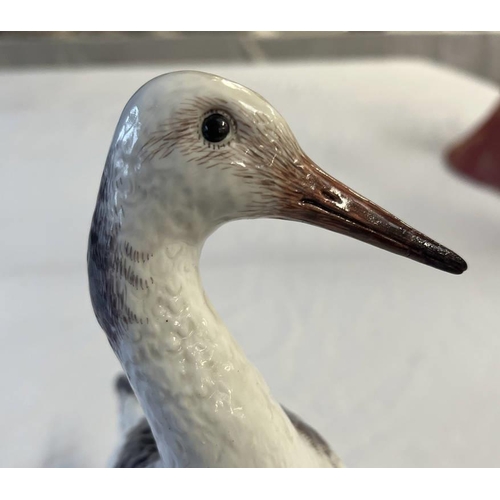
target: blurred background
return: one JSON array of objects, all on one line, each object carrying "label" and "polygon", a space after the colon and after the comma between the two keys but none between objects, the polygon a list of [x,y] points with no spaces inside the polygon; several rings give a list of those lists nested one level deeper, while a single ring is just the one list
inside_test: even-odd
[{"label": "blurred background", "polygon": [[254,32],[0,32],[0,67],[8,67],[112,65],[127,64],[211,62],[250,63],[280,61],[335,59],[376,57],[381,58],[406,56],[424,58],[451,66],[494,81],[500,82],[500,35],[496,32],[472,32],[466,33],[444,32]]},{"label": "blurred background", "polygon": [[250,359],[259,367],[276,397],[323,434],[348,467],[499,467],[500,369],[500,225],[500,126],[499,122],[500,34],[495,32],[254,32],[0,32],[0,217],[2,245],[0,267],[0,394],[0,467],[104,467],[118,439],[117,404],[112,383],[120,368],[90,308],[86,271],[86,247],[90,221],[109,144],[122,109],[135,90],[156,75],[180,69],[196,69],[218,74],[252,88],[271,102],[287,120],[303,148],[323,169],[465,258],[470,269],[461,277],[447,275],[347,238],[304,225],[266,220],[244,221],[221,228],[208,242],[202,260],[202,276],[208,295]]}]

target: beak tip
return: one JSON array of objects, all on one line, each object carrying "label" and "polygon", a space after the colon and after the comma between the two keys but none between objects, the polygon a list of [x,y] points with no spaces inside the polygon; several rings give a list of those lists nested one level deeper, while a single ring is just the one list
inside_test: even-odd
[{"label": "beak tip", "polygon": [[468,265],[467,264],[462,258],[458,257],[459,261],[458,260],[456,274],[460,275],[468,269]]},{"label": "beak tip", "polygon": [[413,259],[442,271],[456,275],[462,275],[468,268],[467,262],[457,254],[449,249],[431,240],[427,240],[422,249],[421,247],[422,252],[411,253],[411,250],[406,256]]},{"label": "beak tip", "polygon": [[464,259],[456,254],[452,253],[449,255],[449,259],[447,259],[446,266],[441,269],[448,272],[452,274],[459,275],[463,274],[468,268],[468,266]]}]

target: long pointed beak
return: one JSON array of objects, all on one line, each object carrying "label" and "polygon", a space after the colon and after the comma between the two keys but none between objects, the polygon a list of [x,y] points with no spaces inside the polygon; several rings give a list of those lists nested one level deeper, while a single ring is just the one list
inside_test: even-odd
[{"label": "long pointed beak", "polygon": [[295,166],[292,192],[288,186],[285,205],[278,218],[304,222],[346,235],[435,268],[454,274],[462,274],[467,268],[467,264],[462,258],[447,248],[414,229],[384,209],[357,193],[322,170],[305,156],[300,163]]}]

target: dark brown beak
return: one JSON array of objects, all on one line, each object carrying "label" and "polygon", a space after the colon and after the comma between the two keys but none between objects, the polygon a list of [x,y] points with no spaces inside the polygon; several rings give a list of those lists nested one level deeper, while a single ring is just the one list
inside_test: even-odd
[{"label": "dark brown beak", "polygon": [[453,274],[462,274],[467,268],[466,262],[455,253],[404,223],[393,215],[332,177],[322,170],[307,157],[296,166],[293,192],[289,192],[280,218],[304,222],[346,235],[419,262]]}]

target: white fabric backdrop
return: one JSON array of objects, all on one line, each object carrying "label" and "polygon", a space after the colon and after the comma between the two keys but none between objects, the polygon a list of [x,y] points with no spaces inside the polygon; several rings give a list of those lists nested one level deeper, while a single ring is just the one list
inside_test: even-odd
[{"label": "white fabric backdrop", "polygon": [[[483,118],[498,97],[498,88],[473,78],[419,61],[356,62],[250,66],[194,66],[233,79],[261,93],[285,116],[306,152],[325,170],[464,257],[471,267],[462,277],[451,276],[338,235],[304,225],[275,221],[247,221],[226,225],[208,241],[201,270],[209,296],[254,363],[261,369],[278,399],[322,432],[348,466],[500,466],[500,364],[499,305],[500,299],[500,196],[452,176],[441,160],[442,148]],[[2,72],[0,76],[0,222],[1,226],[0,293],[0,411],[0,466],[104,466],[116,440],[116,406],[111,382],[119,367],[90,309],[85,264],[87,234],[105,157],[119,114],[133,92],[150,78],[179,67]]]}]

